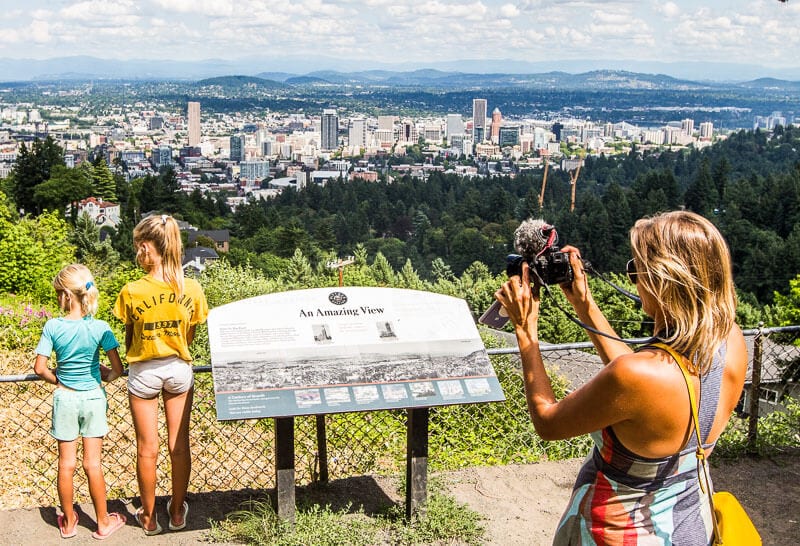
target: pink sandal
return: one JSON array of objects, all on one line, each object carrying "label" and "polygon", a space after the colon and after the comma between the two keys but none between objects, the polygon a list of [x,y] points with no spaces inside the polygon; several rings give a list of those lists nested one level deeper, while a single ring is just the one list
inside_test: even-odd
[{"label": "pink sandal", "polygon": [[75,512],[76,518],[75,523],[71,530],[66,527],[67,522],[66,518],[63,514],[58,516],[57,519],[60,535],[62,539],[65,539],[75,537],[77,533],[77,527],[79,520],[79,516],[77,512]]}]

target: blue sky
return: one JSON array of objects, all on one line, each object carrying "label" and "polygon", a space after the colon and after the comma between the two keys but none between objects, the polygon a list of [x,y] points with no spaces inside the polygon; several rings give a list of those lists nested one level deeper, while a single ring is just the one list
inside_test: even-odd
[{"label": "blue sky", "polygon": [[86,55],[108,59],[164,59],[191,60],[324,55],[363,62],[365,69],[378,62],[409,62],[421,64],[466,59],[502,59],[532,61],[575,60],[607,60],[745,63],[777,68],[798,67],[796,56],[800,48],[800,0],[737,0],[721,1],[681,0],[663,1],[637,0],[269,0],[0,0],[0,57],[42,59],[72,55]]}]

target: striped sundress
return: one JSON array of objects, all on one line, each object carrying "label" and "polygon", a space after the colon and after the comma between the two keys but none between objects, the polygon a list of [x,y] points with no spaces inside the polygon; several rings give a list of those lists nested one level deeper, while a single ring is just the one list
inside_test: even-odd
[{"label": "striped sundress", "polygon": [[[688,444],[681,452],[668,457],[655,459],[641,457],[626,449],[616,437],[612,428],[608,427],[591,435],[595,446],[584,462],[577,478],[569,504],[559,523],[553,544],[557,546],[568,545],[622,545],[629,546],[652,545],[706,546],[711,543],[712,531],[711,514],[707,496],[699,487],[696,451],[696,436],[693,431]],[[699,405],[700,428],[703,438],[707,437],[713,424],[718,401],[725,358],[724,345],[715,357],[710,371],[701,378],[701,395]]]}]

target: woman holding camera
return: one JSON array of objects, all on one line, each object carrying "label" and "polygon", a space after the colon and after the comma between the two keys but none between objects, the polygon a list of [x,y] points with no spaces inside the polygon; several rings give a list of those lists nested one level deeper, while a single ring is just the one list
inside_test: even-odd
[{"label": "woman holding camera", "polygon": [[[695,437],[686,382],[677,362],[665,350],[647,345],[634,352],[624,342],[588,332],[605,366],[587,384],[556,401],[540,352],[537,326],[540,302],[538,288],[531,286],[528,264],[523,264],[521,277],[515,275],[495,293],[514,324],[521,355],[527,403],[537,433],[545,440],[565,439],[589,433],[596,445],[582,466],[569,504],[556,531],[554,544],[657,544],[708,545],[713,531],[707,495],[699,488]],[[724,429],[742,391],[747,364],[747,353],[743,335],[734,321],[736,302],[729,250],[718,229],[705,218],[687,211],[673,211],[637,221],[629,234],[633,256],[627,271],[641,298],[644,312],[654,320],[654,337],[680,353],[698,399],[702,441],[708,453]],[[567,247],[575,280],[560,286],[581,321],[604,334],[617,335],[592,298],[577,248]]]}]

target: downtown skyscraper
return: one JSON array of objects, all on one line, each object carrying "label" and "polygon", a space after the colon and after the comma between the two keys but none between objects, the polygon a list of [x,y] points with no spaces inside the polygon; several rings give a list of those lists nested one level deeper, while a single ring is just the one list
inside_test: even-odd
[{"label": "downtown skyscraper", "polygon": [[200,103],[190,101],[187,105],[188,133],[188,146],[194,147],[200,144],[201,131],[200,118]]},{"label": "downtown skyscraper", "polygon": [[486,129],[487,99],[473,99],[473,140],[476,145],[484,141],[486,137]]},{"label": "downtown skyscraper", "polygon": [[338,149],[338,127],[339,123],[337,113],[335,109],[324,109],[321,119],[321,129],[320,148],[323,150],[334,150]]}]

